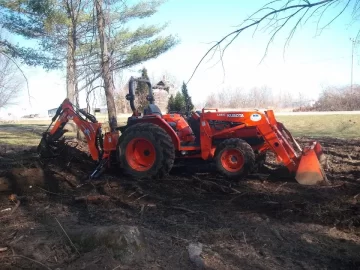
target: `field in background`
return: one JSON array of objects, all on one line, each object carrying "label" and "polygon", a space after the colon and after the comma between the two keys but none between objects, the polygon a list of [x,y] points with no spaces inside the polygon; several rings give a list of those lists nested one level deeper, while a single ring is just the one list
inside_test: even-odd
[{"label": "field in background", "polygon": [[[305,136],[318,137],[347,138],[345,139],[360,138],[360,114],[325,115],[280,115],[275,118],[286,126],[295,137]],[[0,144],[17,145],[37,145],[40,139],[41,133],[46,130],[50,123],[50,119],[43,120],[28,119],[24,120],[21,120],[15,123],[5,124],[0,124]],[[118,118],[119,126],[125,125],[128,116],[122,116]],[[66,136],[71,137],[75,136],[75,132],[69,132]],[[97,119],[103,123],[106,117]],[[106,129],[106,122],[104,126]]]},{"label": "field in background", "polygon": [[360,115],[356,114],[345,114],[343,115],[280,115],[276,116],[277,120],[285,125],[287,129],[289,129],[293,136],[306,136],[321,137],[344,138],[350,139],[351,138],[360,138]]},{"label": "field in background", "polygon": [[27,123],[5,124],[0,124],[0,146],[8,147],[13,146],[19,147],[24,146],[37,146],[40,140],[42,132],[46,130],[48,125],[43,120],[41,124],[37,121],[36,123]]}]

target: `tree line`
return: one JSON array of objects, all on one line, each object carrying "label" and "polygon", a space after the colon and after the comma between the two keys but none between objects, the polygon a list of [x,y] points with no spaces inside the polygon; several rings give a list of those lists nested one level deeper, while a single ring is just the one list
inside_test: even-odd
[{"label": "tree line", "polygon": [[296,94],[290,92],[280,92],[274,93],[271,88],[266,86],[258,87],[254,87],[250,89],[224,89],[220,92],[210,94],[206,97],[204,102],[197,104],[199,108],[204,107],[212,108],[213,107],[217,108],[246,109],[260,109],[270,108],[281,109],[291,109],[294,111],[349,111],[360,110],[360,85],[354,85],[353,87],[345,85],[347,86],[329,86],[323,89],[316,100],[310,100],[305,94],[300,92]]},{"label": "tree line", "polygon": [[303,100],[305,103],[305,97],[300,93],[296,96],[287,91],[283,91],[278,93],[274,93],[270,87],[264,85],[259,87],[253,87],[249,89],[237,88],[225,88],[215,93],[211,93],[205,98],[203,103],[197,105],[201,107],[214,108],[240,108],[238,109],[266,108],[270,107],[277,108],[291,108],[296,100]]},{"label": "tree line", "polygon": [[[184,81],[180,89],[175,89],[175,94],[170,94],[167,88],[167,94],[162,98],[167,99],[167,111],[184,113],[192,111],[195,109],[210,108],[218,108],[222,109],[226,108],[237,109],[263,109],[267,108],[282,109],[291,109],[294,111],[343,111],[360,110],[360,85],[354,85],[353,87],[347,86],[330,86],[323,89],[317,100],[311,100],[303,93],[294,94],[289,91],[274,92],[271,88],[265,85],[248,89],[234,88],[227,88],[215,93],[211,93],[205,97],[203,102],[197,102],[195,107],[187,86]],[[138,83],[135,92],[136,96],[135,103],[141,112],[147,106],[148,102],[145,97],[149,94],[145,83]],[[130,108],[127,101],[124,99],[125,93],[121,91],[117,94],[116,102],[120,112],[130,112]],[[147,68],[143,68],[140,72],[140,77],[149,80]]]},{"label": "tree line", "polygon": [[325,88],[321,93],[317,101],[312,105],[305,106],[296,108],[294,111],[351,111],[360,110],[360,85],[354,85],[353,87],[349,86],[330,86]]}]

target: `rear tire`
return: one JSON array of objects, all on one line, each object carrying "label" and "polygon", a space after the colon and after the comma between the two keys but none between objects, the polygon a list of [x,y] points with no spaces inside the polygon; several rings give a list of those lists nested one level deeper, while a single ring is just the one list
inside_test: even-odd
[{"label": "rear tire", "polygon": [[138,179],[155,177],[156,178],[160,178],[168,174],[171,169],[172,169],[175,157],[175,150],[171,138],[167,133],[167,132],[157,125],[149,123],[139,123],[127,128],[120,137],[118,145],[118,156],[121,166],[126,174]]},{"label": "rear tire", "polygon": [[254,152],[252,148],[248,143],[243,140],[236,138],[232,138],[223,141],[216,149],[215,158],[217,170],[223,175],[231,179],[240,179],[245,177],[249,173],[253,170],[255,162],[255,156]]}]

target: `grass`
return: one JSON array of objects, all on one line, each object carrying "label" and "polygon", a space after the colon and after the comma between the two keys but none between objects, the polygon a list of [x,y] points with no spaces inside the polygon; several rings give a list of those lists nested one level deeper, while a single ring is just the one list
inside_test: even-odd
[{"label": "grass", "polygon": [[40,139],[39,135],[34,133],[28,132],[3,131],[1,129],[0,134],[0,146],[2,145],[17,146],[35,146],[39,144]]},{"label": "grass", "polygon": [[[292,116],[276,116],[277,120],[283,123],[295,137],[303,136],[320,137],[347,138],[345,139],[360,138],[360,115],[294,115]],[[50,122],[42,120],[43,121],[37,120],[33,121],[25,121],[12,124],[0,124],[0,145],[17,146],[34,146],[38,145],[42,134],[47,128]],[[126,118],[119,118],[119,126],[125,125]],[[70,137],[75,136],[75,132],[70,132],[65,136]],[[104,123],[104,127],[108,126]]]},{"label": "grass", "polygon": [[354,138],[360,138],[360,115],[355,114],[353,115],[304,115],[282,116],[278,116],[276,117],[279,122],[282,122],[285,126],[295,137],[300,136],[322,137],[343,138],[349,139]]},{"label": "grass", "polygon": [[[41,135],[48,127],[48,123],[45,123],[45,121],[37,121],[33,123],[29,121],[24,124],[20,122],[15,124],[0,124],[0,146],[4,145],[11,146],[36,146],[40,143]],[[73,136],[76,134],[72,131],[69,136]]]},{"label": "grass", "polygon": [[[5,124],[0,124],[0,146],[26,146],[24,147],[32,146],[36,146],[40,143],[41,135],[45,130],[46,131],[50,123],[50,120],[31,120],[23,119],[15,123]],[[66,138],[71,138],[76,137],[76,133],[71,125],[67,126],[64,127],[70,131],[66,133]],[[118,117],[118,125],[122,126],[126,124],[127,118],[125,117]],[[108,123],[103,123],[103,130],[106,131],[108,130]],[[99,122],[105,122],[100,120],[98,118]]]}]

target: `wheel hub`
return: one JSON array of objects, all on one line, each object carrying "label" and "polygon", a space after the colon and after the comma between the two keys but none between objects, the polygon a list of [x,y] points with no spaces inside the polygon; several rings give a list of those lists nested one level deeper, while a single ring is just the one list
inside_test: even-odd
[{"label": "wheel hub", "polygon": [[235,149],[226,149],[228,150],[224,150],[221,156],[221,161],[222,165],[227,171],[234,172],[241,170],[244,165],[245,160],[244,159],[243,155],[239,150]]},{"label": "wheel hub", "polygon": [[150,169],[154,164],[156,159],[156,155],[155,148],[152,143],[148,139],[142,138],[136,138],[131,140],[128,144],[126,148],[126,158],[131,168],[138,171],[146,171]]}]

